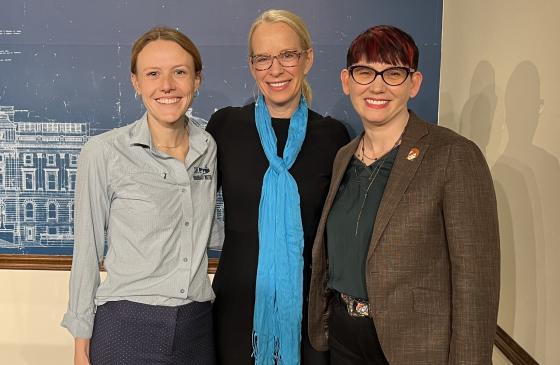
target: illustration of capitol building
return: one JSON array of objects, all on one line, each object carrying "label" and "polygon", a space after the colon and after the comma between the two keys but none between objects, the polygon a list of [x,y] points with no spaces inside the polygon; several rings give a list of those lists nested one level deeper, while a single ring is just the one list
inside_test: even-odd
[{"label": "illustration of capitol building", "polygon": [[[28,111],[15,110],[13,106],[0,106],[0,253],[52,254],[71,255],[73,246],[74,193],[76,184],[77,163],[81,149],[91,136],[90,123],[77,123],[27,120]],[[224,209],[221,194],[218,194],[216,216],[222,222]],[[192,116],[189,110],[187,114],[196,125],[205,128],[206,120]]]},{"label": "illustration of capitol building", "polygon": [[26,111],[15,110],[13,106],[0,106],[0,248],[18,249],[26,253],[41,253],[40,248],[66,248],[69,252],[61,251],[60,255],[70,253],[73,242],[73,220],[77,162],[81,148],[88,140],[90,133],[88,123],[68,123],[56,122],[16,121],[18,113],[25,114]]}]

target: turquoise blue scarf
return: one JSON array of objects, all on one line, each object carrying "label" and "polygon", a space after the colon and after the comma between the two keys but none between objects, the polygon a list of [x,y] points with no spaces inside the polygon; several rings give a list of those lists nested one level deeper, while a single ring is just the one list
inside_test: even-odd
[{"label": "turquoise blue scarf", "polygon": [[290,120],[288,135],[282,158],[277,156],[277,139],[273,130],[270,116],[262,94],[255,104],[256,126],[269,166],[264,176],[259,209],[258,231],[259,235],[259,250],[253,328],[253,354],[256,365],[269,365],[273,364],[298,365],[300,361],[300,350],[303,290],[303,250],[304,244],[300,205],[300,198],[296,181],[289,172],[296,159],[305,138],[308,114],[307,103],[302,95],[298,108]]}]

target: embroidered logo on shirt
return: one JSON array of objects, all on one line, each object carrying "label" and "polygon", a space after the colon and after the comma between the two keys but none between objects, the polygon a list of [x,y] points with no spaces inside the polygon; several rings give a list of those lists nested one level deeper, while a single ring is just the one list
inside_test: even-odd
[{"label": "embroidered logo on shirt", "polygon": [[193,179],[196,180],[212,180],[212,175],[209,168],[205,166],[206,167],[195,167],[194,170]]}]

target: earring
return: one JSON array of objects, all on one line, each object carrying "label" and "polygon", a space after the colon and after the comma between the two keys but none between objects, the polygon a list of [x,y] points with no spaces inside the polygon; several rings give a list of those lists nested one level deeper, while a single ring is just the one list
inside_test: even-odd
[{"label": "earring", "polygon": [[199,90],[197,89],[196,88],[194,95],[194,97],[198,97],[200,94]]},{"label": "earring", "polygon": [[137,99],[139,95],[137,91],[135,89],[134,95],[134,99]]},{"label": "earring", "polygon": [[252,92],[255,104],[257,102],[260,95],[260,90],[255,81],[255,84],[253,86]]}]

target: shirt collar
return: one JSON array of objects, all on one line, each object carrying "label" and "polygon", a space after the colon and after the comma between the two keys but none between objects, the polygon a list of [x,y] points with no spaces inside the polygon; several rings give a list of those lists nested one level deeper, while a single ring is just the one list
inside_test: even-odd
[{"label": "shirt collar", "polygon": [[142,117],[135,122],[130,132],[130,146],[138,145],[143,147],[147,147],[152,149],[152,145],[151,136],[149,128],[147,121],[147,111]]},{"label": "shirt collar", "polygon": [[[199,120],[199,118],[193,117],[188,114],[186,116],[188,120],[187,127],[189,138],[189,149],[193,149],[197,155],[202,155],[206,150],[208,146],[208,135],[202,128],[193,123],[193,120]],[[147,111],[141,118],[136,121],[131,130],[130,135],[130,146],[138,145],[144,147],[154,150],[152,143],[152,139],[147,120]]]}]

